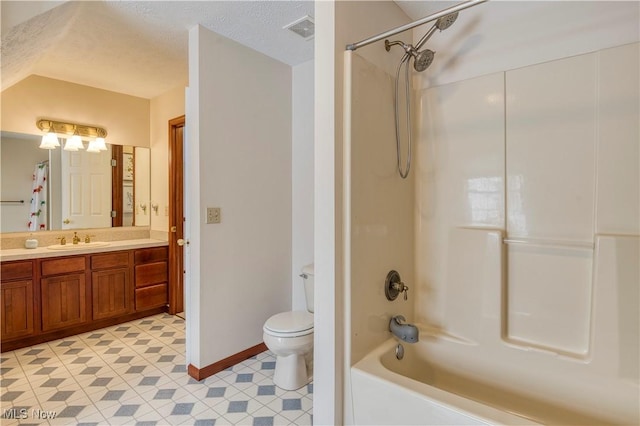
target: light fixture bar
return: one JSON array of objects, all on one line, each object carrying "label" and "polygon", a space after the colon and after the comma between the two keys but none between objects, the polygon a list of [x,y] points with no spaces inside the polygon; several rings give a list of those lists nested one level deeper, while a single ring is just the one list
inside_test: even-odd
[{"label": "light fixture bar", "polygon": [[64,134],[72,135],[75,133],[84,138],[104,138],[108,135],[106,129],[100,127],[69,123],[45,119],[40,119],[35,123],[39,129],[43,131],[51,131],[57,134],[63,135]]}]

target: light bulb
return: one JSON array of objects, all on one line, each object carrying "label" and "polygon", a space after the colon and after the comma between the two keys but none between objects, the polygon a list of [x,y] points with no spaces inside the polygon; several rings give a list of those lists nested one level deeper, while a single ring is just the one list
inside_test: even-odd
[{"label": "light bulb", "polygon": [[100,137],[99,137],[95,139],[95,145],[99,151],[107,151],[106,143],[104,138]]},{"label": "light bulb", "polygon": [[39,148],[44,149],[48,149],[50,150],[60,146],[60,144],[57,137],[55,133],[51,132],[46,133],[48,134],[43,135],[41,143],[39,147]]},{"label": "light bulb", "polygon": [[84,149],[84,145],[83,144],[80,136],[76,134],[75,134],[70,138],[68,138],[65,144],[64,150],[71,151],[77,151],[80,149]]},{"label": "light bulb", "polygon": [[97,153],[101,152],[100,151],[97,147],[95,142],[94,140],[90,140],[86,152]]}]

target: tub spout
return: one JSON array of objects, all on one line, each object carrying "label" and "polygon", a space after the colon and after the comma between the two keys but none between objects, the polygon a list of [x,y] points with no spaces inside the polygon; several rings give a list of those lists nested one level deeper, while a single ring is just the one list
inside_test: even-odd
[{"label": "tub spout", "polygon": [[405,342],[409,343],[413,343],[418,342],[419,338],[419,332],[418,328],[414,325],[405,323],[406,319],[401,315],[396,315],[391,318],[389,325],[389,330],[398,338]]}]

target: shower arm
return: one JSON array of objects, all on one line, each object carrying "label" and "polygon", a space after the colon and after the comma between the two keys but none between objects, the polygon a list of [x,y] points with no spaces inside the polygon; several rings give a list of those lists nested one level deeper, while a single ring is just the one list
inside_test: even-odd
[{"label": "shower arm", "polygon": [[387,40],[385,40],[385,48],[387,52],[390,51],[391,47],[392,46],[396,45],[400,45],[405,51],[405,53],[401,61],[401,62],[405,62],[408,58],[410,56],[414,56],[414,57],[418,54],[418,50],[411,45],[409,44],[405,44],[404,42],[400,41],[396,41],[390,42]]},{"label": "shower arm", "polygon": [[346,46],[346,50],[354,51],[360,48],[381,40],[424,24],[438,19],[452,13],[469,8],[489,0],[470,0],[435,13],[419,20],[397,27],[385,32]]},{"label": "shower arm", "polygon": [[415,47],[416,50],[420,50],[420,49],[429,39],[433,34],[437,28],[435,23],[425,34],[418,42]]},{"label": "shower arm", "polygon": [[[426,43],[433,34],[437,28],[435,23],[422,38],[418,42],[415,47],[412,47],[413,51],[417,53],[422,46]],[[405,49],[405,53],[401,59],[401,63],[405,62],[411,55],[405,46],[405,44],[399,41],[393,42],[389,42],[385,39],[385,47],[388,52],[390,50],[390,46],[394,45],[399,44]]]}]

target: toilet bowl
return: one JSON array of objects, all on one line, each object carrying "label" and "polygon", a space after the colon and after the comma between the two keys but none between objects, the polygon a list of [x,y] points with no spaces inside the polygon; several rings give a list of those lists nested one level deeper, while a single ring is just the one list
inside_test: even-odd
[{"label": "toilet bowl", "polygon": [[275,385],[286,390],[293,390],[301,388],[312,380],[313,362],[314,322],[313,309],[313,265],[308,265],[303,268],[301,275],[304,279],[307,311],[291,311],[275,314],[266,321],[263,327],[263,340],[265,344],[276,356],[276,362],[273,380]]}]

